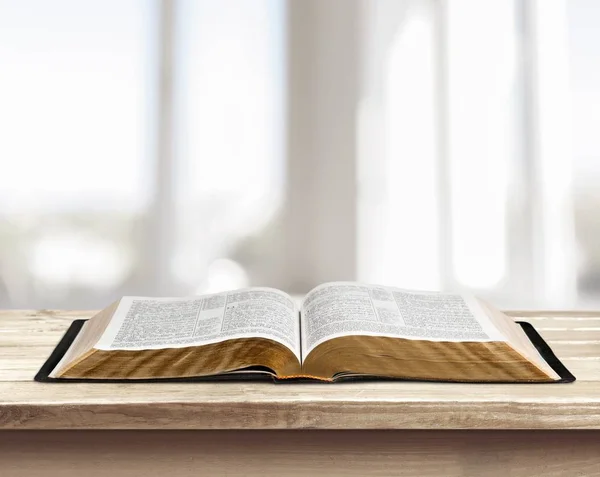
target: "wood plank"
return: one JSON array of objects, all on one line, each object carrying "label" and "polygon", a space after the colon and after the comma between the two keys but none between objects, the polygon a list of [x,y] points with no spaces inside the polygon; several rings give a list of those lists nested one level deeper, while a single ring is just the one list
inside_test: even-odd
[{"label": "wood plank", "polygon": [[564,363],[578,378],[578,382],[568,385],[475,385],[432,383],[381,382],[327,385],[273,385],[269,383],[121,384],[43,384],[31,382],[32,378],[73,319],[91,317],[95,311],[0,311],[0,429],[105,429],[116,428],[151,429],[157,427],[179,429],[286,429],[290,428],[357,429],[501,429],[600,429],[600,341],[597,336],[600,314],[550,313],[546,316],[527,315]]},{"label": "wood plank", "polygon": [[547,342],[581,342],[600,343],[600,328],[565,328],[552,328],[536,329]]},{"label": "wood plank", "polygon": [[530,319],[529,318],[537,319],[556,318],[562,318],[566,317],[580,319],[597,318],[600,314],[600,310],[580,311],[572,310],[568,311],[562,310],[510,310],[503,313],[513,317]]},{"label": "wood plank", "polygon": [[582,382],[566,385],[471,385],[428,383],[356,383],[344,385],[273,385],[269,383],[121,384],[72,384],[0,383],[0,428],[7,429],[345,429],[600,429],[600,382]]},{"label": "wood plank", "polygon": [[527,404],[532,402],[545,403],[596,403],[600,402],[600,382],[584,381],[567,384],[473,384],[388,381],[383,382],[362,382],[331,384],[272,384],[268,382],[174,383],[46,383],[24,382],[0,382],[0,406],[17,404],[34,405],[114,404],[147,403],[155,402],[192,404],[197,403],[224,404],[237,403],[263,403],[266,407],[273,402],[302,405],[308,402],[325,403],[360,403],[366,405],[376,405],[384,402],[389,403],[421,402],[450,404],[455,403],[483,403],[490,402],[503,403],[510,402]]},{"label": "wood plank", "polygon": [[566,367],[576,377],[578,381],[600,381],[600,358],[562,358],[561,360]]},{"label": "wood plank", "polygon": [[59,332],[35,333],[27,334],[27,338],[24,340],[24,333],[6,333],[0,334],[0,355],[4,348],[12,348],[19,347],[24,349],[24,355],[28,354],[27,348],[38,347],[56,346],[64,334],[65,329]]},{"label": "wood plank", "polygon": [[548,341],[548,343],[554,352],[560,359],[567,358],[596,358],[600,357],[600,342],[594,341],[595,342],[581,341],[570,341],[565,342],[561,341]]},{"label": "wood plank", "polygon": [[561,432],[522,432],[508,431],[493,433],[482,431],[455,432],[421,431],[384,432],[380,431],[330,432],[308,431],[190,432],[120,432],[116,431],[40,432],[0,433],[0,449],[3,477],[21,477],[83,475],[87,477],[119,477],[128,475],[194,477],[199,475],[260,476],[270,475],[285,476],[327,475],[332,476],[378,476],[455,477],[462,476],[495,477],[499,475],[526,477],[541,475],[547,477],[600,476],[600,454],[598,450],[598,433],[577,431]]},{"label": "wood plank", "polygon": [[0,310],[0,316],[9,319],[14,318],[19,319],[23,318],[32,319],[41,319],[46,320],[54,318],[57,319],[65,319],[69,320],[89,318],[98,312],[98,310],[55,310],[51,309],[31,310],[14,310]]},{"label": "wood plank", "polygon": [[524,319],[516,318],[516,321],[526,321],[532,324],[536,329],[557,328],[572,328],[576,329],[583,328],[600,328],[600,318],[584,318],[562,317],[552,317],[550,318],[528,318]]}]

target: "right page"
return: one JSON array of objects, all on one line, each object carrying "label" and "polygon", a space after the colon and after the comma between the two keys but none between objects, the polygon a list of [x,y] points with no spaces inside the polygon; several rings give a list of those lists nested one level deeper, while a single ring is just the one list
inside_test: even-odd
[{"label": "right page", "polygon": [[327,340],[338,337],[354,335],[381,336],[430,341],[480,341],[508,341],[490,319],[478,301],[474,298],[449,293],[412,291],[388,287],[368,285],[352,282],[333,282],[321,285],[310,291],[303,301],[301,315],[302,355],[304,359],[315,347]]}]

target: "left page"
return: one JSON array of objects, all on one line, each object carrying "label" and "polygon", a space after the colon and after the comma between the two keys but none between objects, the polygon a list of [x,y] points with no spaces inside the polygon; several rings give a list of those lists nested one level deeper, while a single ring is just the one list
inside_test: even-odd
[{"label": "left page", "polygon": [[290,296],[278,290],[269,288],[250,288],[215,294],[194,297],[176,298],[123,297],[108,326],[94,348],[102,350],[135,350],[188,347],[214,343],[236,338],[266,338],[280,343],[288,348],[301,360],[299,325],[299,312]]}]

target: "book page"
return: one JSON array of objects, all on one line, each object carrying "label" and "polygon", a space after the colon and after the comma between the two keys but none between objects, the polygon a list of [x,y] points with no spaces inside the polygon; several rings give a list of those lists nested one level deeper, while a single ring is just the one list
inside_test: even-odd
[{"label": "book page", "polygon": [[108,326],[94,348],[104,350],[134,350],[187,347],[214,343],[234,338],[250,338],[259,337],[274,340],[289,348],[301,360],[298,310],[291,298],[286,294],[278,290],[267,288],[250,288],[210,295],[180,298],[123,297]]},{"label": "book page", "polygon": [[302,305],[301,318],[302,354],[305,358],[310,351],[323,342],[332,338],[351,335],[385,336],[419,340],[444,341],[506,341],[506,339],[489,318],[477,300],[471,297],[448,293],[412,291],[388,287],[367,285],[351,282],[336,282],[318,286],[308,293]]}]

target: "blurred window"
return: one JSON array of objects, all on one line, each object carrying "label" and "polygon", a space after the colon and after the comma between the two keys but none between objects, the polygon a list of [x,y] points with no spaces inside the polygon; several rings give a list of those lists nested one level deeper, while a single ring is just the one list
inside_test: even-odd
[{"label": "blurred window", "polygon": [[147,210],[151,193],[148,136],[152,107],[152,94],[150,81],[154,12],[147,2],[91,1],[60,0],[55,2],[28,1],[0,1],[0,129],[2,136],[0,143],[0,303],[4,306],[57,306],[68,302],[74,307],[101,304],[130,278],[141,257],[136,254],[137,239],[134,235]]},{"label": "blurred window", "polygon": [[330,0],[326,2],[297,0],[87,0],[0,0],[0,307],[100,307],[122,295],[186,295],[251,285],[274,285],[302,294],[325,277],[389,284],[407,288],[440,288],[473,292],[506,308],[591,307],[600,303],[600,145],[600,3],[595,0]]},{"label": "blurred window", "polygon": [[0,5],[0,261],[0,305],[14,307],[98,307],[123,294],[180,294],[247,285],[249,272],[234,257],[240,243],[269,223],[281,202],[283,164],[280,152],[283,55],[281,2],[271,1],[244,2],[220,1],[149,1],[1,0]]},{"label": "blurred window", "polygon": [[360,138],[364,145],[359,158],[359,277],[362,281],[389,283],[408,288],[440,288],[473,292],[506,307],[558,307],[591,306],[600,301],[600,161],[599,122],[600,28],[600,4],[592,0],[530,2],[490,0],[381,0],[365,3],[365,69],[359,121]]}]

